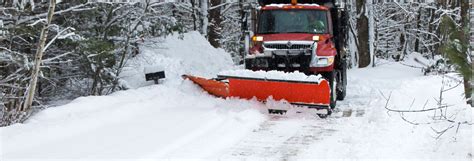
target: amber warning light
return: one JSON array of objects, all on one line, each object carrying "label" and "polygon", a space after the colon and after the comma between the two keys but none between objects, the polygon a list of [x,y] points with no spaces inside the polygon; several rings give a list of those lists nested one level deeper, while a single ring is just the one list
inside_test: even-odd
[{"label": "amber warning light", "polygon": [[254,42],[262,42],[263,41],[263,37],[261,36],[253,36],[252,39]]},{"label": "amber warning light", "polygon": [[297,0],[291,0],[291,4],[294,5],[298,4],[297,3]]}]

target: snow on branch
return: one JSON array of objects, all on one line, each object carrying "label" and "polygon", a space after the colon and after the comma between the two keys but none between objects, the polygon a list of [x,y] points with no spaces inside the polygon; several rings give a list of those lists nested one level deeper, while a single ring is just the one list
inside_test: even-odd
[{"label": "snow on branch", "polygon": [[[449,76],[450,75],[443,74],[441,88],[439,92],[439,98],[435,98],[436,103],[436,107],[427,108],[430,100],[426,100],[423,105],[423,106],[417,109],[412,109],[416,99],[414,97],[410,104],[406,109],[396,109],[388,107],[392,97],[392,91],[387,97],[383,92],[379,90],[380,95],[386,100],[385,106],[384,107],[387,111],[387,113],[391,112],[395,112],[399,114],[402,120],[410,124],[415,125],[445,125],[444,123],[450,124],[441,128],[441,130],[438,130],[433,127],[430,127],[436,135],[435,139],[438,139],[445,133],[449,130],[457,126],[459,128],[462,124],[471,125],[473,124],[467,121],[461,120],[457,120],[456,116],[458,115],[460,111],[457,111],[453,113],[448,115],[449,107],[453,106],[448,104],[444,103],[444,93],[448,91],[452,90],[462,84],[462,81],[457,78]],[[406,117],[406,114],[411,113],[425,113],[429,111],[434,112],[432,118],[431,116],[431,121],[419,122],[421,121],[411,120]],[[446,78],[456,81],[456,85],[448,85]]]},{"label": "snow on branch", "polygon": [[[47,50],[52,43],[53,43],[58,39],[64,39],[71,36],[75,35],[75,34],[69,31],[74,31],[74,28],[70,27],[68,27],[58,32],[53,39],[49,41],[47,45],[43,48],[43,52]],[[63,34],[66,32],[70,32],[70,33]],[[59,28],[58,26],[57,28]]]},{"label": "snow on branch", "polygon": [[[70,7],[66,9],[58,11],[57,11],[53,14],[56,15],[68,12],[77,11],[82,8],[87,6],[92,3],[87,2],[89,3],[86,3]],[[42,19],[46,18],[47,14],[48,13],[43,13],[32,16],[28,16],[25,18],[19,20],[18,23],[19,24],[25,23],[35,19]]]}]

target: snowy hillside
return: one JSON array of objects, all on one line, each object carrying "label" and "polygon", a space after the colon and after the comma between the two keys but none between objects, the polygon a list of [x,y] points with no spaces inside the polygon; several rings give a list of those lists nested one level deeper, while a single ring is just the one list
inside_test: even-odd
[{"label": "snowy hillside", "polygon": [[[455,86],[457,82],[450,78],[444,78],[448,85],[454,89],[444,93],[445,103],[452,105],[446,113],[454,122],[437,122],[429,124],[412,125],[403,120],[397,112],[389,112],[384,108],[387,102],[384,98],[391,94],[388,107],[392,109],[422,109],[427,99],[426,108],[431,108],[437,104],[433,98],[438,98],[443,78],[436,75],[426,76],[418,69],[406,66],[399,63],[382,61],[377,68],[353,69],[348,72],[348,92],[345,101],[338,102],[337,111],[325,120],[305,113],[290,112],[284,116],[266,114],[265,108],[276,105],[280,102],[261,103],[253,100],[223,99],[211,96],[189,81],[180,79],[182,74],[193,74],[210,77],[224,70],[235,69],[230,56],[222,50],[211,47],[207,41],[196,32],[184,34],[183,40],[177,34],[162,40],[148,40],[139,48],[143,51],[130,61],[121,76],[132,89],[113,93],[107,96],[93,96],[77,98],[68,104],[47,109],[35,115],[25,123],[0,128],[0,161],[21,160],[317,160],[350,159],[398,160],[402,159],[425,160],[472,160],[472,125],[462,123],[472,123],[472,109],[464,103],[462,86]],[[147,68],[158,69],[165,69],[167,78],[159,85],[144,81],[144,73]],[[432,121],[433,112],[425,113],[405,113],[405,118],[419,122]],[[435,130],[443,130],[453,126],[437,140]]]}]

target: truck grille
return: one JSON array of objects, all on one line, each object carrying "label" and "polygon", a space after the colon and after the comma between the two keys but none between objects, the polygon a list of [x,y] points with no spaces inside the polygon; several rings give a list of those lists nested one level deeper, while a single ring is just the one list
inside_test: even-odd
[{"label": "truck grille", "polygon": [[299,49],[307,49],[311,47],[311,45],[307,44],[290,44],[292,45],[284,44],[264,44],[265,49],[266,48],[275,49],[287,49],[285,50],[292,49],[294,50]]}]

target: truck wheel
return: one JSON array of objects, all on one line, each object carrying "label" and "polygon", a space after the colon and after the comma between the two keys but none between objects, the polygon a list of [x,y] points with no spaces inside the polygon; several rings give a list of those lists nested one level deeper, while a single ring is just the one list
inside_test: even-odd
[{"label": "truck wheel", "polygon": [[346,95],[346,85],[347,77],[345,69],[341,69],[343,70],[338,73],[340,73],[338,78],[337,91],[336,89],[337,93],[337,100],[344,100],[344,99]]},{"label": "truck wheel", "polygon": [[339,90],[337,90],[337,100],[341,101],[344,100],[344,99],[346,95],[346,90],[345,89],[341,91]]},{"label": "truck wheel", "polygon": [[337,83],[337,100],[344,100],[344,99],[346,95],[347,77],[347,64],[344,59],[338,64],[338,76]]},{"label": "truck wheel", "polygon": [[337,89],[336,86],[337,86],[338,74],[337,75],[336,71],[334,71],[330,72],[322,73],[322,75],[329,83],[331,91],[330,96],[330,108],[333,109],[336,107],[336,103],[337,93],[335,89]]},{"label": "truck wheel", "polygon": [[328,113],[326,114],[317,114],[318,116],[319,117],[323,119],[328,117],[328,116],[332,114],[332,109],[328,109]]},{"label": "truck wheel", "polygon": [[249,59],[244,59],[244,63],[245,69],[246,69],[250,70],[252,67],[251,63],[253,62]]}]

